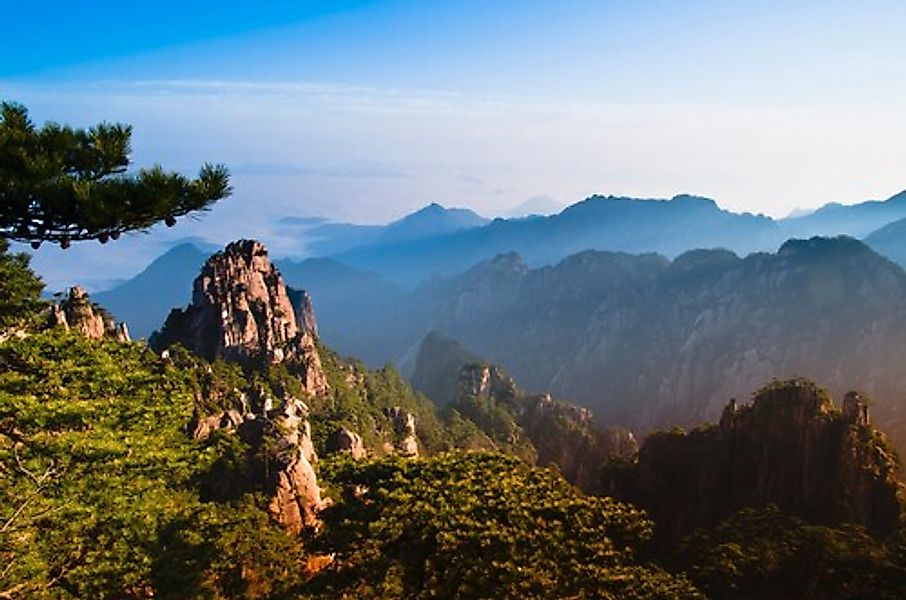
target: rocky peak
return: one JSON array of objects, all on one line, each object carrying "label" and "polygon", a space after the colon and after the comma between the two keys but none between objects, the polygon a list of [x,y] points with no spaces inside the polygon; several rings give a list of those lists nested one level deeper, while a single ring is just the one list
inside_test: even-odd
[{"label": "rocky peak", "polygon": [[676,540],[697,528],[712,525],[743,508],[775,504],[783,510],[817,524],[857,523],[875,532],[893,531],[898,524],[900,512],[896,455],[886,438],[870,425],[865,401],[856,393],[846,394],[841,412],[826,393],[809,380],[775,381],[756,393],[751,404],[739,406],[733,399],[725,408],[719,425],[699,428],[688,433],[677,431],[649,435],[639,453],[637,463],[627,472],[621,472],[607,492],[649,511],[660,528],[660,534]]},{"label": "rocky peak", "polygon": [[860,394],[851,390],[844,396],[843,409],[843,413],[844,417],[848,423],[867,426],[870,425],[869,410],[868,404],[864,401]]},{"label": "rocky peak", "polygon": [[70,288],[67,296],[51,308],[50,319],[50,326],[58,326],[75,331],[91,339],[102,339],[107,337],[123,341],[130,341],[128,329],[125,323],[117,323],[108,312],[92,304],[86,291],[81,286],[75,286]]},{"label": "rocky peak", "polygon": [[311,297],[308,292],[303,290],[300,295],[298,306],[296,309],[296,321],[304,332],[316,338],[318,337],[318,328]]},{"label": "rocky peak", "polygon": [[352,458],[357,460],[366,456],[362,438],[359,434],[344,427],[333,432],[327,439],[326,443],[327,451],[331,453],[339,453],[348,452]]},{"label": "rocky peak", "polygon": [[328,387],[315,344],[316,326],[310,298],[296,312],[291,304],[283,278],[269,260],[266,248],[259,242],[252,240],[241,240],[231,243],[222,251],[209,258],[194,282],[192,303],[186,308],[172,310],[161,331],[152,336],[150,342],[155,349],[161,350],[174,343],[181,343],[195,353],[210,359],[219,357],[244,363],[287,364],[304,379],[307,391],[315,395],[326,393]]}]

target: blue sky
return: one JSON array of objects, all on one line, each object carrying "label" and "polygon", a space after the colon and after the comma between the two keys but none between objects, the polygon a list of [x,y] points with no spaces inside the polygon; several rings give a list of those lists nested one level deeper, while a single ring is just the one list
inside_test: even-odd
[{"label": "blue sky", "polygon": [[[794,208],[886,197],[905,188],[906,105],[906,5],[900,2],[579,1],[413,2],[72,2],[12,3],[4,7],[5,34],[0,37],[0,97],[25,102],[38,122],[50,119],[81,125],[113,119],[133,124],[135,164],[158,164],[189,172],[205,161],[225,162],[234,172],[235,195],[199,221],[128,243],[143,251],[124,251],[108,270],[110,278],[128,275],[175,237],[200,236],[217,243],[242,235],[265,238],[278,255],[304,254],[304,235],[275,225],[281,216],[320,216],[355,222],[385,222],[431,202],[470,207],[493,217],[536,195],[567,205],[595,192],[666,198],[681,191],[710,196],[729,209],[783,215]],[[41,268],[68,272],[81,251],[58,256],[49,250],[35,258]]]}]

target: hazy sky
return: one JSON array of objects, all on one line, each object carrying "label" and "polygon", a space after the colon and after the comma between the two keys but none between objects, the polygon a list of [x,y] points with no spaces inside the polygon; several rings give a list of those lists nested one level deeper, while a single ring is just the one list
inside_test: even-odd
[{"label": "hazy sky", "polygon": [[[234,195],[198,222],[129,242],[107,278],[130,275],[136,269],[133,248],[146,247],[150,255],[169,239],[196,235],[218,242],[241,236],[265,238],[278,254],[292,254],[305,245],[298,232],[275,225],[280,216],[323,216],[354,222],[385,222],[433,201],[497,216],[532,196],[548,196],[565,205],[594,193],[666,198],[682,191],[712,197],[727,209],[782,215],[795,208],[887,197],[906,187],[906,122],[906,3],[899,2],[557,1],[214,2],[25,2],[4,6],[4,34],[0,38],[0,98],[25,102],[37,122],[52,119],[80,126],[113,119],[134,125],[134,161],[191,172],[204,161],[225,162],[233,172]],[[35,263],[50,269],[95,252],[84,250],[64,256],[42,251]]]}]

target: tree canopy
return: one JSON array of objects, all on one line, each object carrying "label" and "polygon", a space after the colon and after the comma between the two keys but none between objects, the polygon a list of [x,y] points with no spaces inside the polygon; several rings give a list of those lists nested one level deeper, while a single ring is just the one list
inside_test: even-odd
[{"label": "tree canopy", "polygon": [[7,240],[0,238],[0,338],[5,328],[26,325],[34,321],[43,305],[40,296],[43,286],[41,279],[28,268],[30,257],[23,253],[8,253],[9,245]]},{"label": "tree canopy", "polygon": [[311,542],[313,550],[335,557],[335,567],[321,572],[299,589],[302,596],[346,598],[698,598],[702,596],[683,575],[675,575],[640,559],[637,552],[651,536],[653,524],[641,511],[608,498],[581,495],[554,471],[529,467],[517,458],[500,454],[452,452],[421,459],[404,459],[392,456],[374,460],[329,459],[320,465],[325,483],[343,491],[342,498],[322,513],[325,531]]},{"label": "tree canopy", "polygon": [[51,122],[39,127],[32,124],[25,106],[4,101],[0,106],[0,237],[30,243],[37,248],[43,240],[57,242],[66,249],[72,241],[96,239],[103,243],[129,231],[144,230],[161,221],[172,227],[177,217],[208,209],[212,204],[230,194],[229,177],[225,166],[204,164],[195,180],[157,166],[129,173],[131,129],[129,125],[102,123],[87,129],[74,128]]}]

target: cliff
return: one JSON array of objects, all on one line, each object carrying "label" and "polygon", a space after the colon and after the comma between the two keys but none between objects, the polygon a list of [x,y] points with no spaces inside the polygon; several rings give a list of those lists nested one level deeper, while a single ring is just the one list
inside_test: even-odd
[{"label": "cliff", "polygon": [[786,513],[801,517],[812,523],[830,525],[854,522],[876,533],[890,533],[898,527],[901,507],[898,499],[897,456],[885,437],[871,426],[866,401],[856,393],[847,394],[842,412],[817,385],[803,379],[773,383],[756,393],[751,404],[739,407],[734,399],[725,408],[719,424],[703,427],[687,433],[676,430],[647,437],[634,464],[611,466],[604,489],[647,510],[658,525],[658,535],[674,540],[698,528],[712,525],[744,508],[774,504]]},{"label": "cliff", "polygon": [[172,310],[162,329],[151,336],[150,345],[159,352],[174,343],[180,343],[191,351],[208,359],[221,358],[246,364],[284,364],[303,379],[306,391],[313,395],[323,395],[329,390],[315,343],[317,331],[309,298],[297,311],[291,304],[282,276],[270,262],[264,245],[252,240],[240,240],[231,243],[222,251],[208,259],[193,285],[192,303],[186,308]]}]

